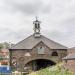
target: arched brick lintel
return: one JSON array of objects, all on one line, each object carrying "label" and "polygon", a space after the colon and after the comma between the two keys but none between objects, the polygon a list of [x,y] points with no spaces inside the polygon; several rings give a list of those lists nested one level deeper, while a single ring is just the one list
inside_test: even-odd
[{"label": "arched brick lintel", "polygon": [[36,58],[28,59],[27,62],[26,60],[24,64],[26,64],[34,60],[42,59],[51,61],[52,62],[56,64],[56,61],[53,60],[49,58],[44,58],[40,57],[42,58]]}]

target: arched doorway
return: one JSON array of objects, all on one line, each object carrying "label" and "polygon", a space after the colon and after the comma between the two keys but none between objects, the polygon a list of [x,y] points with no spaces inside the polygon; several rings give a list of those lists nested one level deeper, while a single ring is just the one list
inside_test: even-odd
[{"label": "arched doorway", "polygon": [[37,60],[33,60],[27,63],[24,67],[25,71],[27,69],[31,69],[32,71],[36,71],[42,69],[43,69],[50,66],[57,64],[56,63],[50,60],[44,59],[35,59]]}]

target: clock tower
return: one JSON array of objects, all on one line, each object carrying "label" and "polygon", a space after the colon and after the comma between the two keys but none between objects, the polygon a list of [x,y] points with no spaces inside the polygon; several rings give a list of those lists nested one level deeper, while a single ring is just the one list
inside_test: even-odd
[{"label": "clock tower", "polygon": [[33,22],[34,26],[34,37],[40,37],[40,23],[41,23],[37,18],[36,16],[36,20]]}]

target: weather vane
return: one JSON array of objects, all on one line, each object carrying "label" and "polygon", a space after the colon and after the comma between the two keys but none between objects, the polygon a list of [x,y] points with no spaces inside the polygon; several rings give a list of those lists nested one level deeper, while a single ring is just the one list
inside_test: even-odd
[{"label": "weather vane", "polygon": [[36,20],[37,22],[38,18],[36,15]]}]

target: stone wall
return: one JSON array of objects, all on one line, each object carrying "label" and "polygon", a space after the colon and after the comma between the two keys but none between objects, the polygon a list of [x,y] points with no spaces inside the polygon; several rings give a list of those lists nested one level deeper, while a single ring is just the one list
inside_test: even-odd
[{"label": "stone wall", "polygon": [[[25,50],[27,49],[23,50],[10,50],[10,64],[13,68],[12,62],[14,57],[16,58],[17,68],[15,69],[19,70],[23,70],[25,65],[26,64],[31,61],[33,60],[40,59],[46,59],[54,62],[57,63],[62,60],[62,58],[66,56],[67,54],[67,50],[61,50],[63,49],[59,50],[58,49],[54,50],[56,49],[51,49],[45,45],[45,44],[41,42],[42,43],[40,43],[34,47],[34,48],[30,50]],[[39,54],[37,53],[37,49],[40,45],[44,46],[45,50],[44,54]],[[52,52],[54,52],[54,51],[58,53],[58,56],[52,56]],[[26,56],[26,52],[28,55],[29,56]]]}]

